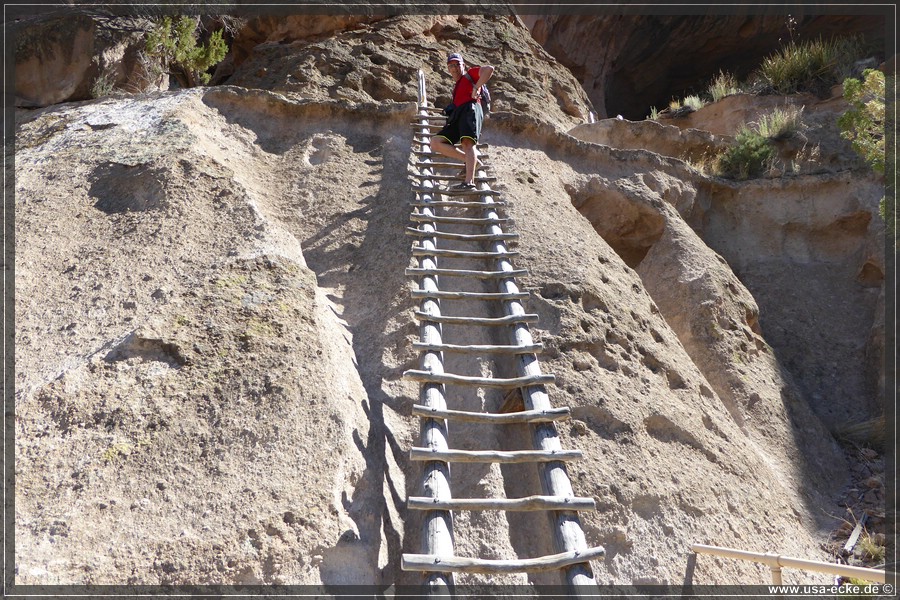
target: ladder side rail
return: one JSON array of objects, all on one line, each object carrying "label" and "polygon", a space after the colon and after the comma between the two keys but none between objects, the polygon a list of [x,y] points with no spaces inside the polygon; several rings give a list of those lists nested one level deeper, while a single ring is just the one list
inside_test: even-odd
[{"label": "ladder side rail", "polygon": [[[455,554],[454,547],[452,513],[448,510],[428,510],[423,517],[422,544],[428,554],[451,557]],[[422,485],[423,496],[440,500],[448,500],[452,498],[450,484],[450,465],[445,461],[433,460],[425,463]],[[420,439],[424,447],[442,451],[449,451],[449,434],[447,421],[439,418],[428,418],[421,421]],[[447,409],[443,384],[425,383],[420,386],[420,402],[439,411]],[[452,589],[453,583],[452,574],[432,572],[426,575],[425,586],[426,593],[444,594],[446,589]],[[422,353],[420,363],[422,369],[437,373],[443,373],[442,352],[427,351]],[[424,320],[420,326],[420,338],[424,340],[442,340],[440,324]],[[421,311],[435,315],[440,315],[439,301],[435,299],[424,299],[421,305]],[[422,277],[420,285],[428,289],[437,287],[434,276]]]},{"label": "ladder side rail", "polygon": [[[558,552],[585,552],[588,547],[577,513],[570,511],[557,511],[550,516],[554,525],[554,541]],[[575,494],[563,462],[555,461],[538,465],[544,495],[572,498]],[[564,577],[575,597],[595,597],[598,590],[589,562],[582,562],[564,568]],[[562,449],[557,430],[553,422],[534,424],[532,431],[534,449],[558,452]],[[526,410],[548,410],[553,409],[544,385],[522,387],[522,395]],[[516,357],[517,375],[524,377],[542,375],[536,354],[521,354]],[[532,345],[534,342],[527,323],[511,324],[511,343],[517,345]],[[517,300],[503,301],[505,315],[525,315],[524,305]],[[504,293],[517,293],[521,291],[511,277],[498,280],[499,290]],[[513,265],[505,257],[496,260],[497,270],[514,271]],[[490,245],[495,252],[506,252],[506,245],[501,239]],[[495,234],[503,232],[499,226],[491,224],[485,227],[486,233]],[[497,218],[497,213],[489,206],[484,212],[484,218]],[[493,198],[487,194],[482,200],[489,205],[493,202]]]},{"label": "ladder side rail", "polygon": [[[419,69],[417,74],[418,90],[418,101],[419,107],[426,107],[426,101],[427,103],[425,80],[425,75],[423,70]],[[420,115],[427,116],[427,111],[423,108],[419,112]]]},{"label": "ladder side rail", "polygon": [[[421,543],[427,554],[451,557],[455,555],[453,533],[452,512],[448,510],[429,510],[424,513]],[[423,471],[422,489],[424,496],[441,500],[452,500],[450,482],[450,464],[443,461],[428,461]],[[421,419],[420,439],[424,447],[433,448],[445,451],[449,449],[447,420],[438,418]],[[426,596],[447,596],[454,587],[453,573],[430,572],[425,574],[423,585]],[[419,401],[424,405],[439,410],[447,410],[443,384],[426,383],[420,385]],[[420,338],[423,343],[442,344],[442,325],[433,321],[422,321],[420,325]],[[422,353],[420,363],[421,369],[443,373],[443,356],[441,352],[427,351]],[[439,298],[422,298],[420,309],[423,313],[439,316],[441,312]],[[418,70],[419,99],[419,114],[425,117],[426,94],[424,71]],[[426,290],[438,291],[437,275],[422,275],[419,287]],[[430,270],[439,268],[435,256],[423,256],[418,259],[419,267]],[[432,236],[421,239],[422,246],[436,248],[437,238]],[[434,233],[435,229],[432,223],[423,223],[421,228]],[[422,194],[423,201],[435,200],[432,194]],[[421,184],[427,187],[433,187],[433,182],[425,178]],[[430,150],[430,142],[421,142],[422,149]],[[422,212],[433,216],[433,209],[425,207]],[[431,174],[433,170],[425,168],[422,173]],[[428,122],[423,118],[423,124]]]}]

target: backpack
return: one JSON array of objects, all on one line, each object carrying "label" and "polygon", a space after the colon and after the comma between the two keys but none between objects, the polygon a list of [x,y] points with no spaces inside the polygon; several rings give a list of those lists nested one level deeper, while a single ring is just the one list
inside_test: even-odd
[{"label": "backpack", "polygon": [[[491,108],[491,98],[490,93],[486,84],[482,86],[481,97],[481,102],[484,116],[486,117],[490,114]],[[467,71],[464,75],[472,84],[474,86],[476,82]]]}]

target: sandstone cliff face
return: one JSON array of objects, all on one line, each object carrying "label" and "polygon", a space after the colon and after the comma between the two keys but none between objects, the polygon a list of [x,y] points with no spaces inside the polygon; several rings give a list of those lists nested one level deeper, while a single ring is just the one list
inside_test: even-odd
[{"label": "sandstone cliff face", "polygon": [[[682,159],[695,148],[719,147],[729,134],[692,115],[691,125],[602,121],[588,126],[576,113],[589,105],[569,74],[517,33],[523,30],[507,18],[401,17],[362,23],[304,42],[310,23],[280,31],[236,64],[227,86],[85,102],[16,113],[16,583],[416,584],[419,576],[399,570],[400,553],[419,551],[419,517],[405,508],[405,497],[419,493],[421,469],[407,458],[420,424],[410,413],[419,391],[400,374],[416,365],[413,286],[402,274],[412,259],[403,230],[408,225],[413,69],[430,66],[428,96],[440,105],[444,53],[468,39],[474,56],[496,64],[498,113],[487,122],[484,141],[520,240],[529,311],[541,315],[534,335],[545,344],[544,371],[557,375],[550,401],[573,408],[574,419],[561,427],[564,445],[586,455],[569,469],[577,494],[596,498],[600,510],[582,517],[589,544],[606,547],[607,560],[591,563],[601,584],[682,583],[691,542],[829,560],[828,535],[859,495],[844,488],[851,478],[877,475],[847,458],[828,429],[841,420],[863,420],[879,410],[862,353],[873,331],[884,269],[875,214],[881,183],[860,171],[848,171],[849,159],[823,160],[820,172],[739,184],[707,177]],[[506,558],[551,552],[549,527],[518,515],[459,513],[455,523],[459,554]],[[454,496],[515,496],[534,490],[531,468],[462,465],[453,472]],[[463,425],[450,438],[458,449],[522,448],[530,437],[524,426],[502,432]],[[758,583],[757,566],[699,559],[693,583]],[[496,411],[501,392],[448,396],[454,408]],[[460,578],[459,582],[557,583],[551,574]],[[498,359],[478,365],[484,372],[508,377],[513,365]],[[357,77],[383,60],[379,82]],[[785,571],[785,581],[809,581],[816,576]],[[824,144],[823,156],[844,155],[844,148]],[[875,487],[870,502],[884,506],[883,491]],[[558,82],[558,89],[526,82]]]},{"label": "sandstone cliff face", "polygon": [[[446,70],[446,56],[452,52],[462,52],[469,65],[491,64],[498,68],[491,83],[493,111],[532,114],[538,107],[544,119],[565,129],[587,120],[592,107],[581,86],[567,69],[555,68],[556,62],[529,35],[527,30],[517,19],[505,16],[486,17],[415,16],[358,24],[325,37],[320,35],[307,40],[305,27],[298,32],[285,27],[283,23],[272,23],[265,42],[254,47],[252,54],[235,66],[226,83],[244,87],[268,89],[294,97],[321,99],[343,99],[356,102],[387,101],[407,102],[416,100],[418,71],[423,69],[430,87],[429,92],[436,105],[443,106],[450,102],[452,83]],[[254,39],[261,34],[248,26]]]}]

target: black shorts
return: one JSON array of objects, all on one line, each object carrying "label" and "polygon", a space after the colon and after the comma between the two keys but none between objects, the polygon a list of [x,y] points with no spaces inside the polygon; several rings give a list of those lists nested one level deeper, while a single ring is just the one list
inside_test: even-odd
[{"label": "black shorts", "polygon": [[481,132],[483,120],[483,111],[479,102],[469,102],[456,108],[446,124],[435,136],[444,138],[454,145],[459,143],[464,138],[468,138],[477,143]]}]

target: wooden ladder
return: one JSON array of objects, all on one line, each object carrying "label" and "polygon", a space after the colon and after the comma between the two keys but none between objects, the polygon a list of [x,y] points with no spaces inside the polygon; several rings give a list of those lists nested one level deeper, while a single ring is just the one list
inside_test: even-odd
[{"label": "wooden ladder", "polygon": [[[418,279],[419,287],[411,293],[422,302],[414,317],[420,322],[420,369],[406,371],[403,377],[420,383],[419,400],[412,412],[422,419],[420,446],[410,449],[410,460],[424,462],[422,496],[407,498],[408,509],[423,511],[422,554],[403,554],[400,568],[424,573],[424,596],[453,594],[453,573],[501,574],[561,570],[573,596],[597,596],[597,587],[588,561],[604,557],[603,547],[588,547],[576,511],[596,510],[594,499],[575,496],[564,462],[579,459],[580,451],[562,449],[555,422],[569,417],[569,408],[552,408],[546,388],[555,378],[541,372],[537,356],[543,347],[532,339],[528,324],[537,322],[537,315],[526,313],[522,303],[529,296],[516,285],[516,277],[527,272],[514,267],[510,259],[518,254],[507,249],[507,244],[519,236],[502,229],[509,221],[497,214],[505,205],[489,185],[496,180],[485,172],[486,153],[480,155],[482,165],[476,173],[476,190],[460,191],[448,189],[451,182],[463,179],[457,175],[442,175],[438,172],[449,167],[457,171],[465,165],[441,157],[430,150],[430,138],[444,117],[426,104],[424,74],[419,71],[419,112],[413,124],[413,189],[416,193],[408,234],[414,238],[413,252],[419,266],[407,269],[407,275]],[[455,556],[452,511],[550,511],[556,553],[547,556],[502,560]],[[452,498],[450,481],[450,463],[536,463],[543,489],[534,495],[518,498]],[[532,432],[532,450],[457,450],[450,447],[448,422],[472,422],[495,425],[529,424]],[[507,389],[507,399],[521,395],[521,401],[511,413],[506,406],[496,413],[455,410],[446,405],[446,386]],[[516,377],[500,378],[444,372],[444,352],[511,357],[516,369]],[[509,331],[509,345],[464,345],[443,343],[444,325],[462,328],[484,327]],[[499,317],[451,316],[441,314],[441,300],[477,300],[502,304],[504,315]],[[496,292],[457,291],[439,288],[439,282],[475,279],[496,284]],[[492,266],[485,269],[439,268],[438,259],[483,259]]]}]

